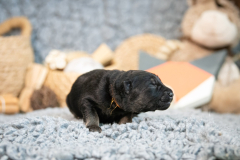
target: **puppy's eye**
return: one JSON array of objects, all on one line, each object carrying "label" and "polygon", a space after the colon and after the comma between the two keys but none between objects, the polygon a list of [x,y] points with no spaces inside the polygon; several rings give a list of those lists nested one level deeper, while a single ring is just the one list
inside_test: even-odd
[{"label": "puppy's eye", "polygon": [[150,84],[156,88],[158,88],[158,85],[155,83]]},{"label": "puppy's eye", "polygon": [[151,78],[151,84],[155,86],[157,86],[156,81],[155,80]]}]

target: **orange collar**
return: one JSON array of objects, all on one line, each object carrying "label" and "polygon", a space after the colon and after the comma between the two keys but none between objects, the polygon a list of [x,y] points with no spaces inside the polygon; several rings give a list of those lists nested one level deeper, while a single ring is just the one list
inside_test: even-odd
[{"label": "orange collar", "polygon": [[116,103],[116,107],[111,111],[110,116],[114,110],[118,107],[121,109],[121,108],[118,104],[114,98],[113,97],[109,108],[110,110],[114,101],[115,105]]}]

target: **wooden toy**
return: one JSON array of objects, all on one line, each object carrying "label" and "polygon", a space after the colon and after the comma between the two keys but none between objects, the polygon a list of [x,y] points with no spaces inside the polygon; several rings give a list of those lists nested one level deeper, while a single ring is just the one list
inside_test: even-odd
[{"label": "wooden toy", "polygon": [[0,95],[0,113],[9,114],[14,114],[19,112],[18,98],[14,96],[11,94],[3,94],[5,95]]}]

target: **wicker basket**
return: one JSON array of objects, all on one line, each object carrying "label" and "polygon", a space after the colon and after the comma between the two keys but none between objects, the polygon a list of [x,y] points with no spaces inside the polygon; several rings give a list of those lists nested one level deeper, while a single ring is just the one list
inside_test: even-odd
[{"label": "wicker basket", "polygon": [[[18,96],[22,88],[23,88],[26,71],[28,65],[33,62],[33,51],[31,47],[30,37],[31,35],[31,25],[27,19],[23,17],[18,17],[7,20],[0,25],[0,84],[1,82],[0,89],[0,94],[13,94],[14,96]],[[3,37],[2,35],[12,30],[14,28],[20,28],[21,30],[21,35]]]},{"label": "wicker basket", "polygon": [[60,103],[61,107],[65,107],[66,105],[66,97],[69,92],[70,92],[72,85],[75,81],[80,75],[81,74],[75,73],[68,73],[60,71],[56,71],[50,70],[44,83],[44,84],[54,91],[57,96],[58,100]]},{"label": "wicker basket", "polygon": [[118,46],[115,52],[114,58],[112,66],[107,67],[113,69],[130,70],[134,70],[138,69],[138,65],[139,61],[138,62],[139,57],[138,56],[138,52],[141,50],[146,52],[152,55],[154,55],[158,53],[161,46],[165,44],[166,40],[161,37],[149,34],[145,34],[141,35],[135,36],[129,38],[122,43],[122,44]]}]

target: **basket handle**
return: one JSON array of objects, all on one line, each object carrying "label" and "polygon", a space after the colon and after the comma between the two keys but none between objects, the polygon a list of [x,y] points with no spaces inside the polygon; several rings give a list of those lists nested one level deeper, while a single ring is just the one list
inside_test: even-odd
[{"label": "basket handle", "polygon": [[16,28],[20,28],[21,30],[21,35],[29,37],[31,36],[32,27],[30,22],[29,21],[26,17],[14,17],[12,18],[11,18],[7,20],[0,24],[0,36],[9,32],[13,29]]}]

